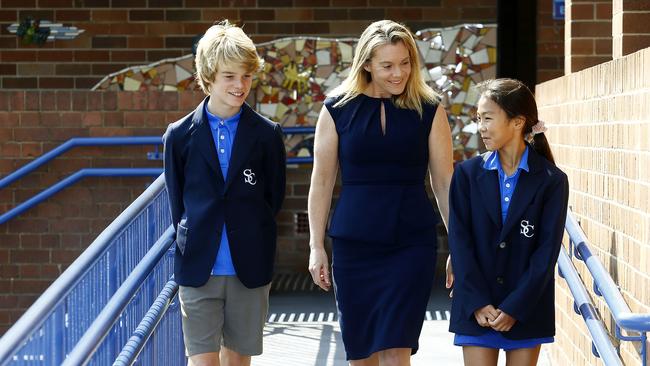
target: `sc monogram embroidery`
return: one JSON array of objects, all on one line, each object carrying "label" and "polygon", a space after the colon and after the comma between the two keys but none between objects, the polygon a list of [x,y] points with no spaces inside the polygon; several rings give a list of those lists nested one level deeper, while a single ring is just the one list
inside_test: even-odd
[{"label": "sc monogram embroidery", "polygon": [[521,228],[520,233],[526,237],[528,238],[532,238],[534,234],[533,232],[534,228],[534,225],[529,225],[529,224],[528,220],[522,220],[521,223]]},{"label": "sc monogram embroidery", "polygon": [[243,171],[244,179],[245,183],[247,183],[251,185],[255,185],[256,183],[255,173],[253,173],[251,169],[246,169]]}]

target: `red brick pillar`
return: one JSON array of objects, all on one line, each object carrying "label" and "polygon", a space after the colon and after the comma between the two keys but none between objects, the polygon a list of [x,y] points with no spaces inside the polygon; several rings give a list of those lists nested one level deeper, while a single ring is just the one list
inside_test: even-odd
[{"label": "red brick pillar", "polygon": [[565,7],[565,74],[579,71],[613,59],[612,58],[612,0],[566,0]]},{"label": "red brick pillar", "polygon": [[644,0],[613,0],[613,57],[618,58],[650,46],[650,1]]}]

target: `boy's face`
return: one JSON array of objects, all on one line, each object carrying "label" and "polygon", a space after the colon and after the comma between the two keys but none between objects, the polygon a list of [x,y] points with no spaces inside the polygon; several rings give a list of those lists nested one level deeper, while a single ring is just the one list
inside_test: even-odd
[{"label": "boy's face", "polygon": [[244,65],[230,64],[220,65],[214,81],[210,85],[210,101],[209,106],[218,115],[222,117],[227,117],[238,112],[245,101],[250,91],[252,82],[253,73],[246,69]]}]

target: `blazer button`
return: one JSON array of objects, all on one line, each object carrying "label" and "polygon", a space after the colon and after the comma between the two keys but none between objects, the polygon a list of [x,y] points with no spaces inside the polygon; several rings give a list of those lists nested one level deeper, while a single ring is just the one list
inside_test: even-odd
[{"label": "blazer button", "polygon": [[499,244],[499,248],[504,249],[506,246],[506,242],[502,242]]},{"label": "blazer button", "polygon": [[504,282],[504,278],[502,277],[497,277],[496,280],[498,284],[502,285]]}]

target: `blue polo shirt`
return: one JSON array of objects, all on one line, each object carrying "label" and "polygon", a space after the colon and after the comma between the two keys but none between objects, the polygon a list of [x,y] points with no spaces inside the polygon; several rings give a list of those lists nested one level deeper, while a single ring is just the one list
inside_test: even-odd
[{"label": "blue polo shirt", "polygon": [[483,168],[490,170],[497,170],[499,178],[502,223],[505,223],[508,211],[520,174],[521,170],[529,171],[528,162],[529,148],[527,145],[524,152],[522,155],[518,168],[514,174],[507,177],[500,162],[498,150],[493,153],[484,163]]},{"label": "blue polo shirt", "polygon": [[[205,103],[205,111],[216,148],[216,151],[224,179],[226,179],[228,171],[232,148],[241,114],[241,110],[235,115],[226,119],[220,117],[209,112],[207,107],[208,103]],[[221,242],[218,252],[211,274],[214,275],[236,275],[230,251],[225,222],[222,229]]]}]

